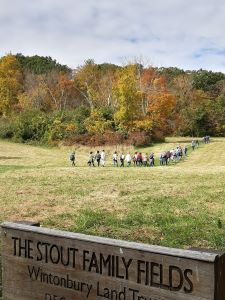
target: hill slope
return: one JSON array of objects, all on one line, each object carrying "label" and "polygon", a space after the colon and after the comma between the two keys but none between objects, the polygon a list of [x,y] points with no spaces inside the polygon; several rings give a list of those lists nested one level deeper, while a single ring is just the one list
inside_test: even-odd
[{"label": "hill slope", "polygon": [[[1,192],[0,204],[1,208],[0,221],[11,220],[38,220],[45,226],[111,237],[176,247],[200,246],[225,249],[225,202],[224,198],[225,186],[225,139],[213,139],[212,144],[202,145],[195,151],[189,150],[189,155],[185,160],[177,164],[166,167],[144,168],[111,168],[111,155],[114,149],[106,147],[108,166],[104,168],[89,168],[86,164],[89,148],[76,148],[78,164],[75,168],[69,166],[68,156],[70,149],[66,148],[56,149],[41,148],[25,145],[9,143],[4,141],[0,141],[0,170]],[[146,152],[155,152],[156,158],[161,151],[170,149],[180,144],[190,143],[190,139],[181,139],[169,138],[166,143],[139,150]],[[128,149],[117,147],[117,151],[135,151],[132,147]]]}]

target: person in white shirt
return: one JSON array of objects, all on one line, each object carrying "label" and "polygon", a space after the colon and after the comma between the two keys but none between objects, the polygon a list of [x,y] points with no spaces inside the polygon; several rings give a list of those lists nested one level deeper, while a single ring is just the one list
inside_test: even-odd
[{"label": "person in white shirt", "polygon": [[147,153],[143,155],[143,166],[146,167],[147,167],[148,157]]},{"label": "person in white shirt", "polygon": [[104,168],[105,164],[105,159],[106,157],[105,152],[106,151],[102,150],[101,155],[101,164]]},{"label": "person in white shirt", "polygon": [[127,153],[125,159],[127,163],[127,166],[131,166],[132,157],[131,156],[129,152],[128,155]]}]

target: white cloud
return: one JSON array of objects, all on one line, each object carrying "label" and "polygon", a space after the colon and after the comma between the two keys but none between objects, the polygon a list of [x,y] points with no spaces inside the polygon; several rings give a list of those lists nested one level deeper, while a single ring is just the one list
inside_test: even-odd
[{"label": "white cloud", "polygon": [[[142,56],[155,65],[162,66],[175,66],[187,69],[207,68],[208,69],[225,71],[225,41],[223,31],[225,24],[225,2],[221,0],[191,0],[187,1],[181,0],[160,0],[156,1],[150,0],[87,0],[82,2],[78,0],[66,0],[62,1],[56,0],[16,0],[12,1],[0,0],[1,9],[0,14],[0,39],[1,43],[0,52],[1,56],[8,52],[16,53],[20,52],[26,55],[39,55],[50,56],[62,63],[74,67],[83,63],[84,59],[94,58],[96,62],[106,62],[121,63],[124,57],[130,58]],[[208,48],[215,51],[203,51]]]}]

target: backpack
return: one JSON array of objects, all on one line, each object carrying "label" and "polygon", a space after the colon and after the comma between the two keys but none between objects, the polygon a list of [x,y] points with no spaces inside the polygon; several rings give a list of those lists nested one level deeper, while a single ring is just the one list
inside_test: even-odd
[{"label": "backpack", "polygon": [[75,155],[73,154],[70,155],[70,159],[71,161],[75,160]]}]

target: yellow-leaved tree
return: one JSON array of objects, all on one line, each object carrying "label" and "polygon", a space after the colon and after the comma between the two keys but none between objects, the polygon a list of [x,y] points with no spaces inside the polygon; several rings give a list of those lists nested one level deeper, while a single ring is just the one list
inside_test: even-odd
[{"label": "yellow-leaved tree", "polygon": [[18,102],[18,96],[21,92],[22,90],[22,72],[20,64],[14,55],[10,54],[8,54],[0,59],[0,114],[3,115],[7,115],[10,111],[14,109]]},{"label": "yellow-leaved tree", "polygon": [[117,78],[114,83],[113,90],[113,94],[115,99],[116,107],[116,112],[114,116],[114,120],[119,128],[128,132],[132,130],[136,129],[135,121],[138,120],[140,114],[141,98],[141,93],[138,88],[137,65],[129,65],[118,71]]}]

